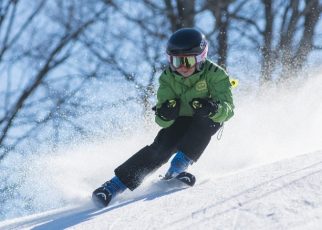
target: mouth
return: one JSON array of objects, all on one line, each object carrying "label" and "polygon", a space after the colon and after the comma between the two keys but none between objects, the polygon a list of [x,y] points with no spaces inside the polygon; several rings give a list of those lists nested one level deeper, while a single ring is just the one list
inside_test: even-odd
[{"label": "mouth", "polygon": [[182,73],[187,74],[191,73],[193,71],[189,69],[187,70],[181,71]]},{"label": "mouth", "polygon": [[191,69],[180,69],[178,70],[182,73],[187,73],[191,72]]},{"label": "mouth", "polygon": [[176,70],[178,71],[177,72],[183,76],[186,77],[188,77],[193,74],[194,70],[194,68],[180,68]]}]

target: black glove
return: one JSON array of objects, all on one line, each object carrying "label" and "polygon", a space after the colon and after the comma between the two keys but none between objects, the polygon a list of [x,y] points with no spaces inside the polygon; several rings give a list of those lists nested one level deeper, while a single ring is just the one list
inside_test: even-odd
[{"label": "black glove", "polygon": [[163,103],[160,108],[156,108],[156,110],[155,114],[159,116],[162,120],[166,121],[175,120],[178,116],[179,115],[180,103],[179,99],[174,99],[172,100],[168,100]]},{"label": "black glove", "polygon": [[194,115],[197,116],[204,117],[208,117],[213,115],[217,112],[218,108],[218,103],[215,102],[210,99],[199,98],[195,98],[189,103],[195,112]]}]

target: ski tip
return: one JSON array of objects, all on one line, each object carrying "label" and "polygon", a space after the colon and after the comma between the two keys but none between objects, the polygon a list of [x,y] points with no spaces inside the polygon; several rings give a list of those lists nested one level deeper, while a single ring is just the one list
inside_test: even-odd
[{"label": "ski tip", "polygon": [[187,185],[191,187],[194,186],[194,185],[196,181],[196,180],[195,176],[190,173],[186,172],[183,172],[181,173],[177,176],[175,177],[179,180]]},{"label": "ski tip", "polygon": [[165,181],[173,181],[173,179],[177,179],[175,180],[182,182],[184,184],[189,186],[190,187],[194,186],[196,179],[194,175],[190,173],[186,172],[181,172],[181,173],[174,177],[169,177],[161,175],[159,175],[160,180]]}]

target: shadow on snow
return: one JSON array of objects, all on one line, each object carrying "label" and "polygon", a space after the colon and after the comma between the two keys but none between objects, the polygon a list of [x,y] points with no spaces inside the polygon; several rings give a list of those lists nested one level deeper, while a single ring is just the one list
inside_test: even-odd
[{"label": "shadow on snow", "polygon": [[145,194],[124,202],[107,207],[102,209],[96,208],[93,204],[89,204],[85,206],[63,211],[43,217],[35,218],[37,219],[23,221],[19,223],[15,223],[10,226],[6,226],[9,228],[15,228],[19,226],[36,226],[31,229],[38,230],[59,229],[63,229],[74,226],[80,223],[85,222],[93,218],[98,215],[108,212],[139,201],[150,201],[185,189],[188,187],[184,187],[173,189],[168,190],[170,191],[157,191],[162,188],[160,186],[156,186],[153,190],[158,190],[151,193]]}]

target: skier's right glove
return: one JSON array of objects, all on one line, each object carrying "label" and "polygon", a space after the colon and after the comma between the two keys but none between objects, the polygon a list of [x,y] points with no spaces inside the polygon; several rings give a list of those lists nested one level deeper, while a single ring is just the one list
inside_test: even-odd
[{"label": "skier's right glove", "polygon": [[165,121],[175,120],[179,115],[180,103],[179,99],[171,99],[173,100],[168,100],[163,103],[160,108],[156,108],[156,110],[155,114]]}]

